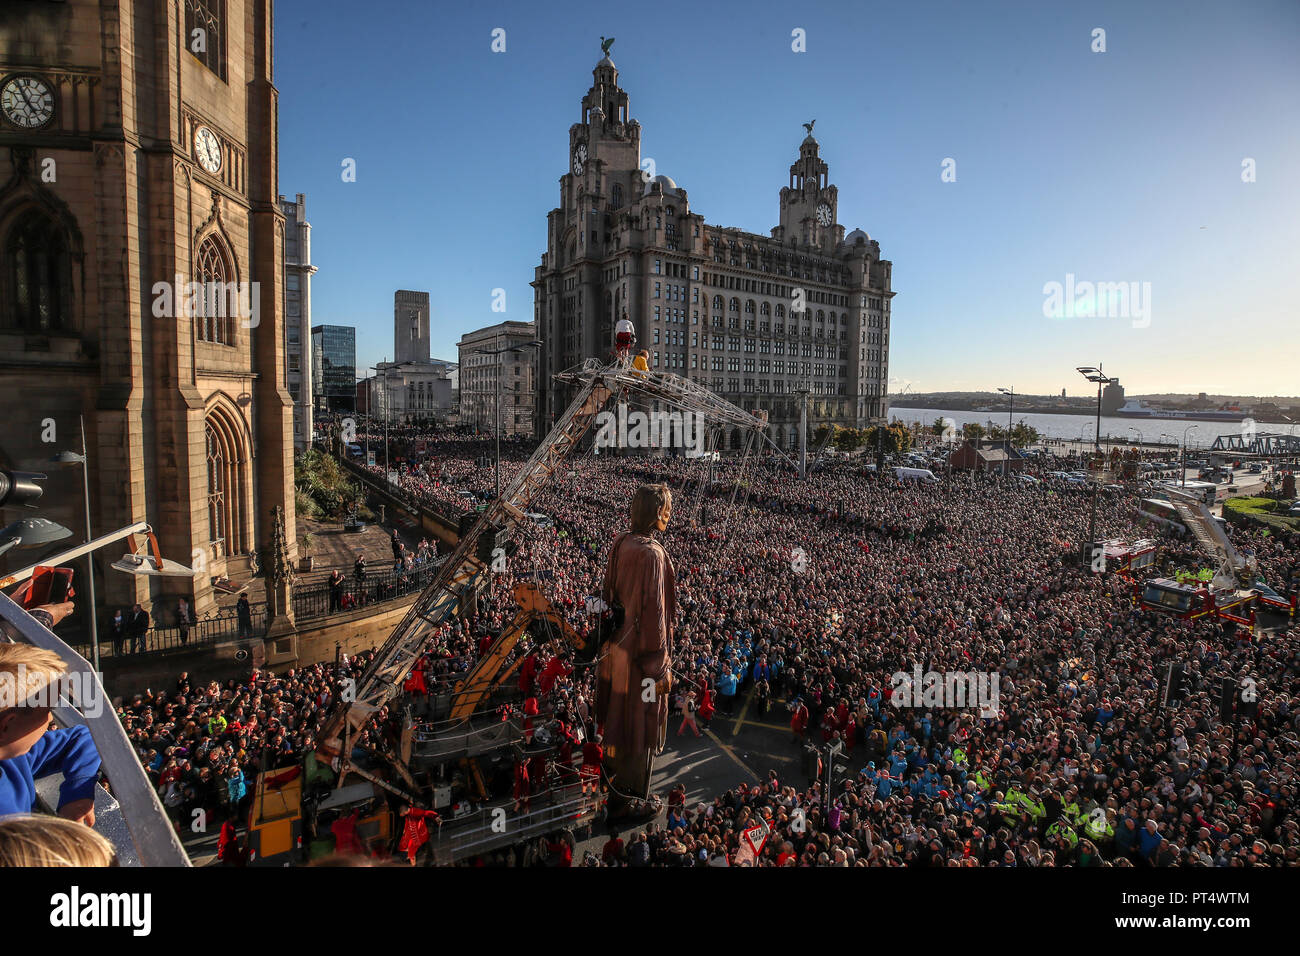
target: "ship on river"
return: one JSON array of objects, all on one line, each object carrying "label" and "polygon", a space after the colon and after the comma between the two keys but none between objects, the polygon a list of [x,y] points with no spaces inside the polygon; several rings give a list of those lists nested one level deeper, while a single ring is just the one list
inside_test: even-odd
[{"label": "ship on river", "polygon": [[1128,399],[1122,406],[1110,413],[1118,417],[1219,421],[1239,421],[1246,416],[1247,412],[1237,405],[1224,404],[1215,409],[1200,410],[1168,409],[1150,405],[1139,399]]}]

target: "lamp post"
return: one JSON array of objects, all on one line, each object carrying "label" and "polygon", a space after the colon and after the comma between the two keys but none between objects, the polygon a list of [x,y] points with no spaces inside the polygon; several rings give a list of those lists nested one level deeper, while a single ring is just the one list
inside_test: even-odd
[{"label": "lamp post", "polygon": [[1134,431],[1138,433],[1139,441],[1139,446],[1144,445],[1144,437],[1142,431],[1135,426],[1129,426],[1128,429]]},{"label": "lamp post", "polygon": [[[1110,384],[1115,380],[1106,376],[1099,363],[1099,367],[1079,367],[1075,369],[1089,381],[1097,384],[1097,400],[1094,445],[1096,453],[1100,454],[1100,422],[1103,386]],[[1096,522],[1097,500],[1099,481],[1093,481],[1087,556],[1090,561],[1095,560],[1096,538]]]},{"label": "lamp post", "polygon": [[999,387],[998,391],[1009,396],[1010,402],[1008,416],[1007,443],[1007,453],[1004,459],[1003,476],[1007,475],[1009,468],[1011,441],[1012,420],[1014,405],[1014,396],[1015,398],[1014,385],[1010,388]]},{"label": "lamp post", "polygon": [[[495,475],[496,497],[499,501],[501,494],[500,471],[500,444],[503,368],[499,362],[496,372],[497,386],[495,400],[496,411],[495,418]],[[476,354],[498,356],[508,353],[517,353],[529,348],[540,347],[544,344],[537,339],[529,342],[497,349],[476,349],[471,351]]]},{"label": "lamp post", "polygon": [[1196,429],[1199,425],[1193,424],[1185,428],[1183,439],[1182,462],[1182,479],[1181,484],[1185,489],[1186,483],[1186,472],[1187,466],[1186,462],[1187,454],[1187,447],[1188,433],[1192,430]]},{"label": "lamp post", "polygon": [[[84,512],[86,532],[85,540],[88,544],[93,537],[91,528],[87,450],[84,426],[84,416],[79,416],[82,449],[80,454],[73,451],[64,451],[57,454],[52,458],[52,462],[63,464],[80,464],[82,469]],[[86,555],[87,569],[87,587],[90,606],[89,613],[92,659],[91,663],[95,671],[99,671],[99,653],[97,619],[97,605],[94,578],[93,560],[89,551]]]}]

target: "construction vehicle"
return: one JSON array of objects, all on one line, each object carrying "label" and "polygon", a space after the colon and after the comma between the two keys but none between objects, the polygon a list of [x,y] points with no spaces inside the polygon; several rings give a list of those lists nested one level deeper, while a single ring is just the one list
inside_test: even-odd
[{"label": "construction vehicle", "polygon": [[[766,412],[745,412],[689,379],[656,370],[635,372],[622,360],[606,366],[590,359],[580,367],[555,376],[577,390],[573,401],[500,496],[476,515],[468,515],[456,547],[382,647],[345,704],[339,704],[320,730],[316,756],[335,769],[339,787],[354,773],[379,784],[413,805],[455,808],[431,836],[436,861],[445,863],[593,819],[598,803],[577,780],[560,775],[560,784],[521,803],[500,795],[505,770],[523,759],[543,760],[536,737],[524,731],[528,720],[500,708],[514,694],[504,684],[514,672],[509,656],[528,627],[552,627],[574,648],[579,660],[592,658],[592,649],[572,631],[535,586],[515,588],[520,611],[471,671],[452,688],[433,688],[420,703],[427,711],[423,721],[407,716],[397,768],[405,786],[356,766],[350,745],[380,710],[395,701],[430,640],[441,626],[473,608],[503,552],[497,541],[513,539],[515,529],[526,522],[533,503],[590,429],[599,412],[629,392],[699,416],[705,424],[738,428],[751,449],[767,427]],[[570,715],[581,727],[589,715]]]},{"label": "construction vehicle", "polygon": [[1259,633],[1286,630],[1296,617],[1296,595],[1285,598],[1258,579],[1254,557],[1239,554],[1221,524],[1198,497],[1169,486],[1166,490],[1169,502],[1206,555],[1217,560],[1216,569],[1208,582],[1184,583],[1168,578],[1149,579],[1142,584],[1139,598],[1142,608],[1190,620],[1213,616]]},{"label": "construction vehicle", "polygon": [[335,841],[330,829],[333,822],[355,812],[354,832],[363,853],[382,857],[388,854],[395,828],[395,817],[382,788],[367,780],[322,792],[313,785],[318,776],[312,772],[310,757],[307,766],[295,765],[262,772],[257,777],[247,823],[247,849],[249,865],[285,866],[323,857],[334,851]]}]

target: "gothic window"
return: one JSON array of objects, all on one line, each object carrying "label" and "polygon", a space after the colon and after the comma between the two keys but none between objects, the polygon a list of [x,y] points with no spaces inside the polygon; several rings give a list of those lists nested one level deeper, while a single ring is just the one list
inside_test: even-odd
[{"label": "gothic window", "polygon": [[233,318],[238,309],[238,298],[231,293],[234,288],[232,270],[222,247],[215,237],[210,235],[200,245],[195,262],[195,279],[199,287],[195,302],[195,327],[197,340],[233,346]]},{"label": "gothic window", "polygon": [[66,235],[56,221],[41,211],[33,209],[19,216],[4,238],[0,286],[3,290],[3,311],[0,315],[0,326],[39,333],[71,328],[71,258]]},{"label": "gothic window", "polygon": [[225,0],[185,0],[185,12],[186,46],[195,57],[222,80],[226,79],[225,36],[226,30],[226,17]]},{"label": "gothic window", "polygon": [[621,208],[623,201],[623,188],[621,184],[614,184],[612,188],[612,208],[616,209]]},{"label": "gothic window", "polygon": [[210,421],[205,430],[206,438],[206,458],[208,481],[209,535],[211,541],[222,541],[226,535],[226,506],[225,495],[227,471],[226,466],[226,447]]}]

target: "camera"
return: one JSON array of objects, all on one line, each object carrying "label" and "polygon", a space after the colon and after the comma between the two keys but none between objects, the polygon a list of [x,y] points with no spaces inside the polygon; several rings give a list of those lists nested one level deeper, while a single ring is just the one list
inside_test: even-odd
[{"label": "camera", "polygon": [[43,474],[13,471],[0,469],[0,507],[11,505],[29,505],[42,496],[43,488],[36,482],[45,480],[47,476]]}]

